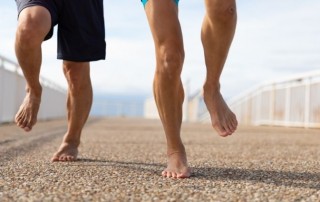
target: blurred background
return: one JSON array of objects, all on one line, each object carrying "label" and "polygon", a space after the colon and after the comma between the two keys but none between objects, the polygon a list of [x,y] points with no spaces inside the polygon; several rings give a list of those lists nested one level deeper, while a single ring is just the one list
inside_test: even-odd
[{"label": "blurred background", "polygon": [[[238,18],[237,29],[221,79],[222,92],[226,100],[238,116],[240,123],[254,125],[274,125],[308,127],[320,127],[320,12],[320,0],[310,0],[305,2],[284,0],[256,1],[245,0],[237,2]],[[94,101],[91,116],[109,116],[157,118],[157,113],[152,96],[152,83],[155,66],[154,47],[143,7],[139,0],[110,1],[104,0],[107,49],[107,60],[91,63],[91,74],[94,91]],[[200,36],[200,32],[204,10],[204,2],[197,0],[182,1],[179,6],[179,15],[184,36],[185,50],[186,55],[182,78],[185,87],[186,95],[184,106],[184,121],[210,121],[202,99],[202,85],[206,74]],[[15,1],[2,1],[0,5],[0,26],[0,122],[11,122],[24,96],[24,80],[17,64],[14,49],[15,30],[17,23],[17,14]],[[67,84],[63,75],[60,61],[56,59],[56,32],[52,39],[43,43],[43,63],[41,72],[42,82],[45,87],[39,118],[46,119],[65,117],[65,97]]]}]

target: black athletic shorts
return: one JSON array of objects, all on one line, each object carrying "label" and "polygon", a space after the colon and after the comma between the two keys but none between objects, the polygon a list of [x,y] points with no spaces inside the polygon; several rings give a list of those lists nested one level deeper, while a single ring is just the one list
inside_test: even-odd
[{"label": "black athletic shorts", "polygon": [[58,43],[57,58],[70,61],[81,62],[95,61],[96,60],[105,59],[105,52],[106,47],[105,38],[104,15],[103,10],[103,0],[16,0],[19,15],[23,9],[32,6],[43,6],[50,12],[52,21],[52,28],[44,40],[50,39],[52,37],[54,25],[58,25]]}]

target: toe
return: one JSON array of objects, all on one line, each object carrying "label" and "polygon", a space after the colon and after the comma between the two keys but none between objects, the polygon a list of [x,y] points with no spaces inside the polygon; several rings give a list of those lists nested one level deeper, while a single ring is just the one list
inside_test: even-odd
[{"label": "toe", "polygon": [[27,126],[23,128],[25,131],[26,132],[30,132],[31,130],[31,128]]},{"label": "toe", "polygon": [[59,157],[57,156],[53,156],[51,160],[51,162],[58,162],[59,161]]},{"label": "toe", "polygon": [[214,129],[218,132],[219,135],[224,137],[227,136],[226,132],[223,127],[222,127],[218,124],[216,123],[212,125]]},{"label": "toe", "polygon": [[191,175],[191,171],[189,170],[185,170],[187,171],[178,174],[177,177],[178,178],[189,178]]},{"label": "toe", "polygon": [[75,158],[72,156],[67,156],[66,159],[68,161],[75,161]]},{"label": "toe", "polygon": [[224,122],[216,123],[214,126],[214,127],[217,131],[220,136],[225,137],[229,136],[232,133],[229,127],[229,126],[225,120]]},{"label": "toe", "polygon": [[234,132],[233,128],[231,124],[227,125],[229,126],[225,126],[227,127],[227,131],[228,135],[230,135]]},{"label": "toe", "polygon": [[66,160],[65,156],[60,156],[59,159],[59,161],[65,161]]},{"label": "toe", "polygon": [[16,115],[15,118],[15,123],[18,124],[19,124],[21,118],[19,117],[21,116]]},{"label": "toe", "polygon": [[171,177],[173,178],[177,178],[178,174],[174,172],[172,172],[172,176]]},{"label": "toe", "polygon": [[26,127],[26,121],[23,119],[21,119],[20,121],[19,119],[18,126],[23,129],[24,128]]},{"label": "toe", "polygon": [[163,171],[162,174],[163,177],[166,177],[167,175],[167,171]]},{"label": "toe", "polygon": [[230,134],[226,131],[220,131],[220,136],[225,137],[226,137]]},{"label": "toe", "polygon": [[167,172],[167,176],[165,177],[169,178],[173,175],[172,174],[171,172]]}]

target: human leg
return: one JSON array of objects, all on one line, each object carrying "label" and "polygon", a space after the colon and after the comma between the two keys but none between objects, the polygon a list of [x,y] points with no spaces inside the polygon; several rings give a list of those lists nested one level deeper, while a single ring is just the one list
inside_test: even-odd
[{"label": "human leg", "polygon": [[224,66],[228,53],[235,31],[237,15],[236,14],[236,5],[235,0],[205,0],[206,12],[203,22],[201,35],[204,51],[207,70],[207,75],[204,87],[204,99],[211,117],[212,125],[221,136],[227,136],[232,134],[237,129],[237,121],[236,117],[226,104],[220,92],[220,76]]},{"label": "human leg", "polygon": [[40,105],[42,89],[39,80],[41,61],[42,56],[41,51],[41,44],[45,37],[51,29],[51,16],[48,10],[41,6],[34,6],[23,9],[20,13],[18,23],[18,27],[16,32],[15,49],[16,55],[24,75],[27,83],[26,88],[26,96],[17,113],[15,117],[16,124],[27,132],[31,130],[37,120],[37,116]]},{"label": "human leg", "polygon": [[78,149],[80,142],[81,133],[84,126],[89,115],[92,103],[93,95],[90,74],[90,64],[89,62],[105,58],[105,39],[103,5],[103,0],[69,0],[64,2],[59,16],[58,41],[58,58],[64,60],[63,65],[64,73],[68,83],[67,107],[68,115],[68,129],[64,137],[61,145],[57,152],[52,156],[52,161],[73,161],[77,159]]},{"label": "human leg", "polygon": [[92,102],[92,95],[93,97],[90,75],[90,66],[89,62],[77,62],[63,61],[63,67],[64,73],[68,83],[67,106],[68,129],[64,137],[61,145],[57,152],[52,156],[52,161],[72,161],[76,160],[78,152],[78,147],[80,143],[80,139],[82,130],[85,124],[89,114],[91,108]]},{"label": "human leg", "polygon": [[180,25],[178,18],[178,10],[176,4],[171,0],[149,0],[145,8],[146,13],[155,44],[156,60],[156,69],[154,79],[153,87],[155,99],[159,113],[160,118],[162,122],[167,141],[168,166],[162,173],[163,176],[177,178],[190,177],[190,170],[188,167],[185,149],[180,136],[180,132],[182,120],[182,105],[184,98],[184,92],[180,76],[181,74],[184,58],[184,52],[182,35]]}]

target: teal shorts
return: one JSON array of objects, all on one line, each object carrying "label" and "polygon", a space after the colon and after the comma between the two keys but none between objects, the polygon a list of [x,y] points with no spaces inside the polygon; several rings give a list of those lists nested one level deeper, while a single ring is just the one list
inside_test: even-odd
[{"label": "teal shorts", "polygon": [[[144,7],[148,1],[149,0],[141,0],[141,2],[143,3]],[[172,0],[178,5],[179,0]]]}]

